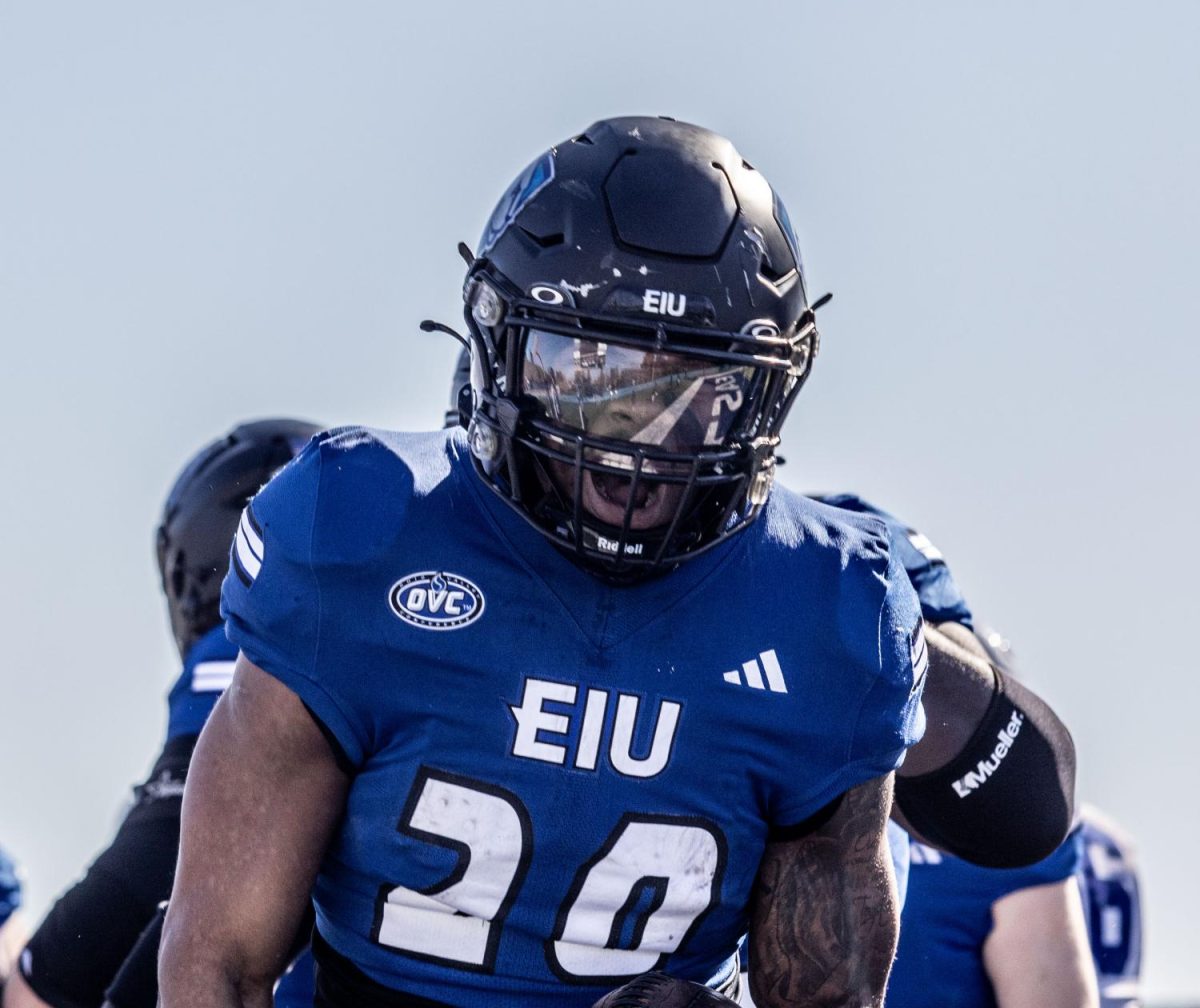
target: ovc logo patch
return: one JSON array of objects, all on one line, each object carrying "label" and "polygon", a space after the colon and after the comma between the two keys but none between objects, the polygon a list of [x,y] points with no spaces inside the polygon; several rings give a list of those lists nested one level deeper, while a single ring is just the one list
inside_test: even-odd
[{"label": "ovc logo patch", "polygon": [[431,630],[455,630],[472,623],[482,615],[485,607],[485,599],[480,589],[468,579],[452,573],[437,571],[425,571],[408,575],[393,585],[389,592],[389,604],[395,615],[412,625]]}]

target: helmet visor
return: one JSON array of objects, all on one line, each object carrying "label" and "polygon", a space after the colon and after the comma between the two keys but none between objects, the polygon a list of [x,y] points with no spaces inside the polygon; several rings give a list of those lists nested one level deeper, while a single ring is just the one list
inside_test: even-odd
[{"label": "helmet visor", "polygon": [[592,435],[659,448],[675,453],[695,453],[724,445],[744,407],[756,372],[752,366],[733,366],[678,353],[641,349],[529,329],[526,336],[522,376],[522,391],[542,404],[548,418],[561,426]]}]

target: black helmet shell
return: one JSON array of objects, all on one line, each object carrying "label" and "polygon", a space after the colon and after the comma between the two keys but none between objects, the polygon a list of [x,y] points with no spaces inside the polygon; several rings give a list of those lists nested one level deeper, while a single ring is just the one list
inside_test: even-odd
[{"label": "black helmet shell", "polygon": [[488,223],[477,252],[526,291],[537,283],[556,286],[573,297],[576,306],[627,314],[643,312],[646,289],[683,294],[697,319],[715,328],[738,331],[750,320],[771,320],[783,331],[807,308],[800,258],[787,216],[767,180],[740,156],[730,141],[704,128],[663,118],[625,117],[601,121],[543,155],[512,186]]},{"label": "black helmet shell", "polygon": [[300,419],[274,418],[243,423],[199,451],[182,469],[168,495],[156,537],[156,552],[172,630],[181,656],[185,656],[194,643],[221,622],[219,612],[221,583],[228,567],[230,546],[241,514],[248,500],[323,427]]},{"label": "black helmet shell", "polygon": [[[787,212],[768,183],[722,135],[667,118],[625,117],[601,121],[538,157],[509,187],[489,219],[464,285],[465,314],[472,349],[469,441],[480,474],[518,513],[589,568],[623,579],[666,569],[709,548],[752,521],[765,502],[773,478],[779,430],[818,350],[818,337]],[[682,422],[668,415],[667,424],[704,429],[696,410],[725,400],[735,415],[721,415],[717,434],[673,440],[686,448],[671,449],[666,435],[613,437],[564,423],[558,403],[580,403],[579,390],[554,388],[559,379],[589,383],[590,409],[604,410],[603,399],[637,396],[646,382],[617,389],[613,382],[634,381],[629,363],[605,372],[609,349],[634,352],[651,361],[697,362],[705,392]],[[580,487],[611,486],[614,479],[628,485],[624,518],[601,521],[580,503]],[[679,506],[671,518],[634,531],[634,502],[670,483]],[[547,338],[563,353],[574,342],[576,378],[544,364]],[[736,392],[719,394],[725,380],[735,380]],[[572,493],[562,467],[573,467]]]}]

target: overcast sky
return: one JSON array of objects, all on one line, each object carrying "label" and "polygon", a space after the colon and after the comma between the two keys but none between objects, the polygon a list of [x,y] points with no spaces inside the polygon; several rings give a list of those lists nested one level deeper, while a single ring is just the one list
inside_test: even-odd
[{"label": "overcast sky", "polygon": [[454,243],[475,241],[495,199],[535,153],[606,115],[669,114],[726,132],[786,198],[816,293],[832,290],[820,358],[785,431],[786,482],[801,490],[858,490],[925,531],[947,556],[976,611],[1012,638],[1026,672],[1065,715],[1079,744],[1081,793],[1123,821],[1140,840],[1149,910],[1147,978],[1156,997],[1197,996],[1197,673],[1192,631],[1197,622],[1199,370],[1196,273],[1200,265],[1200,3],[761,3],[757,2],[459,3],[0,0],[0,398],[5,474],[1,496],[0,841],[25,863],[35,916],[105,841],[130,784],[144,775],[160,744],[175,661],[156,582],[151,533],[172,475],[197,446],[244,417],[281,414],[413,429],[438,424],[455,349],[448,338],[417,332],[422,317],[456,321],[462,268]]}]

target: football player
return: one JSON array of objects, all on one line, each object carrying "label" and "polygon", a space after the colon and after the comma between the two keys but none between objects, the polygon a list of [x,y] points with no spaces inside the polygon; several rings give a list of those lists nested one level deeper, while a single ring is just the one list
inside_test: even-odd
[{"label": "football player", "polygon": [[[293,457],[319,427],[298,420],[274,419],[242,424],[201,450],[180,473],[168,497],[157,533],[156,551],[173,634],[183,667],[169,694],[167,739],[148,779],[134,791],[134,802],[111,844],[94,861],[83,878],[60,897],[31,938],[5,994],[5,1008],[100,1008],[107,988],[161,902],[169,896],[177,854],[181,798],[191,756],[200,729],[232,675],[236,649],[227,641],[219,614],[219,586],[228,564],[229,547],[246,501],[277,470]],[[156,945],[149,946],[150,978]],[[124,1008],[131,998],[116,996],[116,1002]]]},{"label": "football player", "polygon": [[1079,877],[1102,1008],[1138,1008],[1141,1002],[1140,979],[1142,952],[1142,921],[1139,877],[1133,843],[1123,829],[1099,810],[1084,804],[1081,816],[1081,837],[1083,853]]},{"label": "football player", "polygon": [[899,949],[888,989],[888,1008],[1023,1008],[1094,1008],[1097,1004],[1097,986],[1078,883],[1082,841],[1078,830],[1054,854],[1032,866],[1008,869],[984,869],[915,841],[911,847],[908,892],[903,912]]},{"label": "football player", "polygon": [[15,863],[0,847],[0,991],[4,988],[7,979],[12,971],[17,954],[24,943],[26,935],[23,917],[20,911],[22,895],[21,882]]},{"label": "football player", "polygon": [[[932,674],[922,699],[929,716],[924,737],[910,750],[898,773],[893,817],[907,829],[892,846],[898,882],[904,882],[909,834],[936,839],[937,846],[984,867],[1018,867],[1031,865],[1050,855],[1066,837],[1073,815],[1074,748],[1065,726],[1031,690],[1004,674],[1004,659],[973,632],[971,613],[941,554],[924,535],[854,494],[812,495],[824,504],[874,516],[885,523],[892,552],[899,560],[919,598]],[[470,351],[464,347],[452,379],[444,426],[469,425],[474,411]],[[995,738],[1000,732],[1007,734],[1019,723],[1020,751],[1008,746],[1000,759],[995,759]],[[988,775],[977,779],[981,762],[987,763]]]},{"label": "football player", "polygon": [[[1081,1008],[1136,1008],[1139,996],[1140,948],[1140,902],[1131,846],[1123,832],[1095,809],[1084,805],[1077,828],[1056,852],[1032,866],[1003,870],[981,868],[917,842],[912,844],[909,894],[904,909],[900,945],[888,992],[888,1006],[944,1005],[966,1008],[1033,1008],[1045,1004]],[[1011,678],[1015,674],[1009,642],[995,631],[980,629],[977,636],[993,664]]]},{"label": "football player", "polygon": [[223,598],[229,635],[241,648],[235,679],[206,724],[191,767],[178,874],[164,933],[160,972],[164,1006],[264,1005],[315,878],[317,1002],[324,1005],[586,1006],[635,975],[660,967],[695,983],[736,976],[736,943],[749,929],[759,1004],[879,1004],[894,948],[897,912],[885,835],[894,768],[919,734],[925,647],[918,603],[880,521],[772,488],[778,433],[817,351],[816,329],[787,215],[769,185],[721,136],[668,119],[628,118],[601,122],[538,158],[503,197],[468,268],[464,298],[476,365],[470,433],[403,435],[353,428],[321,436],[255,498],[240,524]]}]

